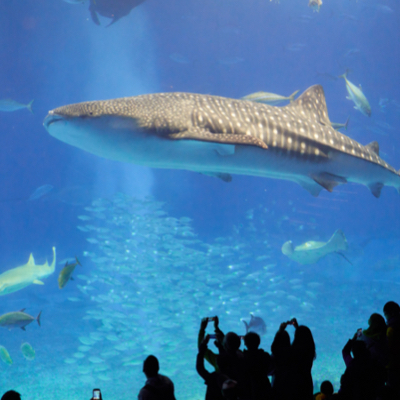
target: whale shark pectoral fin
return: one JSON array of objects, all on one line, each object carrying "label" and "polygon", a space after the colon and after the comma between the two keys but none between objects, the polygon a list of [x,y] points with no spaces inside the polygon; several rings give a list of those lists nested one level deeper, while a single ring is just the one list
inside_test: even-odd
[{"label": "whale shark pectoral fin", "polygon": [[304,180],[296,182],[309,192],[312,196],[317,197],[320,193],[322,189],[322,187],[314,181],[310,180],[311,181],[302,181]]},{"label": "whale shark pectoral fin", "polygon": [[32,282],[35,284],[43,285],[45,284],[41,281],[36,279]]},{"label": "whale shark pectoral fin", "polygon": [[377,198],[379,198],[381,193],[382,187],[383,189],[384,184],[380,182],[378,182],[368,185],[369,189],[370,189],[372,194]]},{"label": "whale shark pectoral fin", "polygon": [[311,176],[312,179],[321,186],[330,192],[332,192],[334,187],[340,184],[342,184],[347,183],[347,179],[343,177],[325,172],[323,172],[317,175],[315,174]]},{"label": "whale shark pectoral fin", "polygon": [[27,265],[31,266],[35,266],[35,261],[32,253],[31,252]]},{"label": "whale shark pectoral fin", "polygon": [[196,128],[188,130],[182,132],[170,134],[167,137],[174,140],[195,140],[207,142],[216,143],[239,145],[250,145],[268,149],[268,147],[265,142],[258,138],[250,135],[242,135],[229,133],[213,133],[205,129],[201,128]]}]

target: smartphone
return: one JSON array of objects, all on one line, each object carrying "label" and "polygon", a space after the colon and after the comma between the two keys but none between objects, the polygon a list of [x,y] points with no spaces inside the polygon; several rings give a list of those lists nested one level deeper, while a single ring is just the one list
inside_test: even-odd
[{"label": "smartphone", "polygon": [[362,328],[359,328],[357,331],[357,335],[358,337],[362,335]]},{"label": "smartphone", "polygon": [[216,339],[216,336],[218,335],[214,334],[209,334],[210,339]]},{"label": "smartphone", "polygon": [[215,317],[208,317],[208,321],[210,322],[215,320]]},{"label": "smartphone", "polygon": [[97,400],[101,399],[101,393],[100,389],[93,389],[93,395],[92,400]]}]

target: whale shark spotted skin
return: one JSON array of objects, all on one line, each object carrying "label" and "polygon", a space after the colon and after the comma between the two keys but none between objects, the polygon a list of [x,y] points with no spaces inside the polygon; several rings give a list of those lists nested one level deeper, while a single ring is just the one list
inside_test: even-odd
[{"label": "whale shark spotted skin", "polygon": [[64,142],[105,158],[157,168],[184,169],[217,176],[229,181],[230,174],[238,174],[283,179],[296,182],[316,197],[323,188],[331,192],[336,185],[351,182],[367,185],[375,197],[379,197],[383,186],[394,186],[400,193],[400,174],[379,157],[379,147],[376,141],[364,146],[333,129],[329,118],[322,86],[316,85],[306,90],[300,97],[285,107],[276,107],[258,103],[209,95],[185,93],[162,93],[100,101],[86,102],[63,106],[50,111],[44,121],[44,126],[52,136]]}]

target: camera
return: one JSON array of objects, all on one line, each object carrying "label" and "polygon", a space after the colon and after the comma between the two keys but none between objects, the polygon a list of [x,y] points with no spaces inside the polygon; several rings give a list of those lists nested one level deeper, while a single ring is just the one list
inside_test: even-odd
[{"label": "camera", "polygon": [[93,395],[92,400],[99,400],[103,397],[101,397],[101,393],[100,389],[93,389]]}]

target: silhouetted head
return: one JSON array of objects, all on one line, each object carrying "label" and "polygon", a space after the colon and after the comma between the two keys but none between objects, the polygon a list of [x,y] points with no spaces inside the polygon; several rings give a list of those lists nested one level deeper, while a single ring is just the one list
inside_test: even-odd
[{"label": "silhouetted head", "polygon": [[12,390],[5,392],[1,399],[2,400],[21,400],[21,395],[17,392],[13,390]]},{"label": "silhouetted head", "polygon": [[360,358],[362,358],[368,355],[368,350],[367,350],[365,342],[361,340],[357,340],[353,342],[352,347],[352,352],[355,359]]},{"label": "silhouetted head", "polygon": [[159,369],[159,364],[158,360],[155,356],[151,355],[149,355],[145,360],[143,364],[143,371],[147,377],[152,377],[157,376]]},{"label": "silhouetted head", "polygon": [[393,301],[388,301],[384,306],[383,310],[386,320],[387,320],[392,317],[397,315],[400,314],[400,305]]},{"label": "silhouetted head", "polygon": [[377,337],[381,335],[385,335],[386,334],[387,326],[385,320],[383,316],[377,313],[373,313],[370,317],[368,321],[369,328],[363,331],[364,335],[368,337]]},{"label": "silhouetted head", "polygon": [[334,388],[331,382],[329,381],[323,381],[320,387],[320,392],[328,396],[332,395],[334,392]]},{"label": "silhouetted head", "polygon": [[253,332],[249,332],[245,335],[244,340],[245,346],[246,346],[248,350],[253,351],[253,350],[257,350],[259,346],[261,341],[260,337],[257,333]]},{"label": "silhouetted head", "polygon": [[316,356],[316,349],[314,340],[311,331],[307,326],[301,325],[296,328],[292,345],[292,349],[300,356],[309,357],[315,360]]},{"label": "silhouetted head", "polygon": [[237,382],[233,380],[229,379],[223,383],[222,388],[222,393],[223,397],[229,400],[236,400],[238,397],[238,393]]},{"label": "silhouetted head", "polygon": [[240,347],[240,338],[236,333],[232,332],[228,332],[225,336],[223,340],[223,346],[227,352],[233,352],[237,351]]},{"label": "silhouetted head", "polygon": [[289,349],[291,344],[290,342],[290,338],[289,333],[285,330],[277,333],[273,342],[271,346],[271,353],[276,355],[276,354],[280,352],[281,349]]}]

